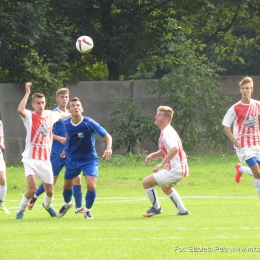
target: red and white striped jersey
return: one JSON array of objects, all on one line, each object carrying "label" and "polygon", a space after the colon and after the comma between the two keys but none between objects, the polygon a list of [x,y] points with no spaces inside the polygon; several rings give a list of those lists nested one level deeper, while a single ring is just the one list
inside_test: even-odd
[{"label": "red and white striped jersey", "polygon": [[161,131],[158,143],[159,147],[159,148],[163,154],[163,158],[165,158],[171,148],[177,147],[178,151],[176,155],[171,159],[169,163],[165,164],[165,169],[170,170],[172,170],[176,172],[182,172],[184,177],[188,176],[189,175],[189,171],[188,169],[186,153],[184,151],[182,145],[182,143],[178,134],[173,127],[169,124]]},{"label": "red and white striped jersey", "polygon": [[25,118],[21,117],[23,121],[26,128],[26,138],[25,149],[22,155],[24,157],[40,160],[48,160],[50,156],[51,148],[53,139],[52,128],[53,124],[59,120],[60,115],[59,113],[55,113],[49,110],[44,110],[43,114],[44,115],[40,116],[33,112],[29,110],[25,110]]},{"label": "red and white striped jersey", "polygon": [[235,138],[239,139],[241,148],[246,148],[251,147],[260,146],[259,127],[258,121],[258,117],[260,113],[260,101],[252,99],[251,100],[250,104],[245,104],[240,101],[232,106],[227,112],[223,120],[222,124],[227,127],[231,127],[233,123],[233,134]]}]

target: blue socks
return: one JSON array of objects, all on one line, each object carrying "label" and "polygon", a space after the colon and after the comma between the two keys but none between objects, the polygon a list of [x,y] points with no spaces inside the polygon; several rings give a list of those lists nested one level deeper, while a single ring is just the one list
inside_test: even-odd
[{"label": "blue socks", "polygon": [[36,194],[37,198],[39,196],[43,193],[45,192],[43,184],[41,183],[36,192]]},{"label": "blue socks", "polygon": [[74,198],[75,198],[75,205],[76,209],[81,208],[82,206],[82,196],[81,185],[74,185],[72,189]]},{"label": "blue socks", "polygon": [[87,191],[86,196],[86,208],[89,209],[91,208],[93,204],[96,197],[96,190],[92,191]]},{"label": "blue socks", "polygon": [[68,203],[72,200],[72,189],[70,190],[63,190],[63,194],[64,200],[67,204]]}]

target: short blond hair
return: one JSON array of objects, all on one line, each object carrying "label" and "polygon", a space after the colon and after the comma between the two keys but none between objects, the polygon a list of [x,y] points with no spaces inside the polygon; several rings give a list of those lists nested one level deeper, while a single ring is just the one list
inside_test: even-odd
[{"label": "short blond hair", "polygon": [[253,81],[251,77],[246,77],[242,79],[239,83],[239,87],[243,86],[245,84],[249,83],[251,88],[253,88]]},{"label": "short blond hair", "polygon": [[69,89],[67,88],[61,88],[59,89],[58,89],[56,93],[56,97],[57,97],[61,94],[64,94],[62,95],[67,94],[69,95]]},{"label": "short blond hair", "polygon": [[163,116],[170,118],[170,122],[172,120],[174,113],[173,109],[171,107],[167,106],[159,106],[157,109],[157,111],[161,112],[165,115]]}]

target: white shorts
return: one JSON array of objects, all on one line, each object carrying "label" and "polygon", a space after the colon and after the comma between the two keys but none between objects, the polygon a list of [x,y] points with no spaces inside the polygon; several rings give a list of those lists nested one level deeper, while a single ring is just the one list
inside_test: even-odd
[{"label": "white shorts", "polygon": [[4,160],[2,159],[0,159],[0,172],[6,172],[6,165]]},{"label": "white shorts", "polygon": [[51,162],[48,160],[42,161],[44,160],[37,160],[29,158],[23,158],[22,161],[24,166],[26,179],[29,175],[34,175],[37,177],[35,178],[41,180],[44,182],[48,184],[53,184],[54,181],[52,167]]},{"label": "white shorts", "polygon": [[175,185],[183,179],[183,172],[177,173],[175,171],[163,169],[164,170],[158,171],[159,172],[153,174],[155,179],[159,185],[165,185],[169,187],[171,187]]},{"label": "white shorts", "polygon": [[259,161],[260,161],[260,146],[256,146],[258,147],[244,148],[235,148],[237,156],[241,163],[245,163],[245,161],[253,157],[256,157],[256,160]]}]

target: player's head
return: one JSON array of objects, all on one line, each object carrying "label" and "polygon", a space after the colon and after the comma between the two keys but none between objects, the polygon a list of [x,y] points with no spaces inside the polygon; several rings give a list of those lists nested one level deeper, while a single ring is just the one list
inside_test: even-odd
[{"label": "player's head", "polygon": [[61,88],[57,90],[56,95],[56,100],[58,104],[58,107],[62,109],[66,108],[67,104],[68,106],[69,98],[69,89],[65,88]]},{"label": "player's head", "polygon": [[73,98],[72,98],[69,104],[69,111],[73,117],[74,116],[81,115],[83,111],[83,108],[80,100],[78,99],[80,98],[75,97]]},{"label": "player's head", "polygon": [[36,114],[37,114],[41,115],[43,111],[45,108],[46,103],[45,98],[45,96],[41,93],[35,93],[32,97],[32,105],[35,110]]},{"label": "player's head", "polygon": [[243,85],[248,84],[248,87],[249,85],[252,90],[253,88],[253,81],[251,77],[246,77],[242,79],[239,83],[239,85],[240,89]]},{"label": "player's head", "polygon": [[171,107],[165,106],[159,106],[157,109],[157,113],[155,117],[155,124],[160,128],[164,128],[167,124],[171,123],[171,121],[173,117],[174,112]]}]

